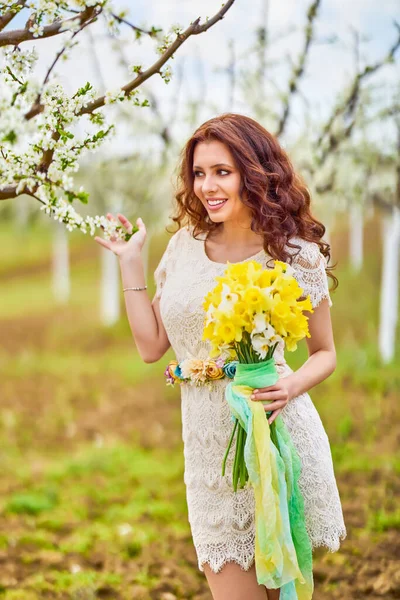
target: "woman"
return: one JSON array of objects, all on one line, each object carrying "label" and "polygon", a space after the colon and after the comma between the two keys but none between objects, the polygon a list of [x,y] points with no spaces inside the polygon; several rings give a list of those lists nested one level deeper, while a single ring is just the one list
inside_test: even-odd
[{"label": "woman", "polygon": [[[126,242],[94,238],[99,243],[119,256],[129,322],[141,357],[147,363],[159,361],[171,345],[179,362],[188,357],[206,359],[209,351],[208,341],[201,341],[204,319],[203,298],[215,284],[215,276],[222,275],[227,262],[236,263],[252,259],[267,267],[273,259],[290,262],[305,296],[309,295],[315,312],[308,313],[311,338],[307,338],[309,358],[295,373],[286,363],[282,347],[277,347],[274,356],[280,378],[276,385],[257,390],[254,401],[269,400],[270,424],[281,413],[301,460],[302,470],[299,484],[304,500],[307,532],[313,547],[324,545],[335,552],[346,533],[328,439],[318,414],[307,392],[330,375],[337,365],[330,315],[331,301],[328,288],[326,266],[329,256],[329,245],[321,241],[326,229],[311,215],[309,194],[277,140],[253,119],[236,114],[224,114],[203,124],[188,141],[182,155],[176,215],[172,218],[180,227],[172,237],[155,272],[157,290],[152,303],[145,291],[145,279],[140,255],[146,236],[145,224],[137,219],[139,230]],[[214,600],[278,599],[280,590],[268,590],[257,582],[254,561],[254,495],[251,486],[233,492],[231,477],[234,447],[228,457],[225,477],[220,476],[222,460],[232,429],[230,410],[223,394],[228,380],[224,378],[213,382],[213,388],[181,385],[182,431],[184,446],[186,488],[189,519],[200,570],[205,572]],[[129,233],[133,225],[120,213],[118,219]]]}]

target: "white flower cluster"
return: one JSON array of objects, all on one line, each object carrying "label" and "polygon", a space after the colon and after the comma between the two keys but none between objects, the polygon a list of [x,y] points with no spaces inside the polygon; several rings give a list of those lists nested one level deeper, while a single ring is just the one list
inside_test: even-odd
[{"label": "white flower cluster", "polygon": [[63,19],[70,15],[70,10],[83,10],[87,8],[96,6],[103,8],[110,4],[110,0],[29,0],[26,5],[30,11],[31,19],[33,24],[29,30],[33,33],[35,38],[43,34],[43,26],[52,23],[58,19]]},{"label": "white flower cluster", "polygon": [[10,70],[19,80],[28,76],[35,66],[38,59],[38,55],[35,48],[31,50],[23,50],[18,46],[16,46],[11,49],[5,49],[4,54],[5,71],[4,75],[8,84],[15,81],[10,74]]},{"label": "white flower cluster", "polygon": [[172,39],[172,34],[170,33],[166,33],[162,38],[161,43],[157,46],[156,50],[158,54],[162,55],[168,48],[171,44],[173,40]]},{"label": "white flower cluster", "polygon": [[163,35],[160,31],[157,36],[160,41],[160,43],[157,48],[157,52],[162,55],[172,43],[176,37],[180,35],[184,31],[183,27],[179,24],[173,24],[167,33]]},{"label": "white flower cluster", "polygon": [[[0,146],[0,188],[17,184],[17,195],[25,190],[33,194],[43,203],[42,209],[57,220],[65,223],[68,230],[79,228],[84,234],[89,231],[92,236],[97,227],[104,226],[104,238],[109,239],[113,235],[118,239],[123,239],[125,233],[115,229],[115,225],[103,216],[82,218],[70,203],[74,200],[87,201],[87,194],[81,189],[74,191],[73,180],[71,174],[79,169],[78,159],[83,150],[96,150],[103,141],[112,131],[112,127],[103,127],[104,117],[98,111],[88,118],[94,123],[95,133],[78,141],[72,132],[80,110],[96,97],[97,93],[89,83],[78,90],[72,97],[67,94],[60,83],[52,81],[46,85],[41,94],[41,103],[45,109],[33,120],[27,122],[22,116],[34,104],[39,90],[37,84],[24,77],[29,76],[37,58],[35,50],[23,51],[18,48],[4,53],[4,65],[1,87],[5,91],[0,100],[0,134],[3,141]],[[53,151],[52,160],[47,170],[41,170],[39,166],[46,151]],[[114,97],[120,97],[122,90],[118,90]],[[70,202],[63,200],[62,195],[66,196]]]},{"label": "white flower cluster", "polygon": [[111,104],[116,102],[125,100],[126,96],[125,92],[120,88],[114,90],[106,91],[105,96],[105,104]]},{"label": "white flower cluster", "polygon": [[170,27],[170,29],[171,33],[175,34],[177,36],[181,34],[184,30],[182,26],[178,23],[174,24]]},{"label": "white flower cluster", "polygon": [[[103,141],[112,131],[112,127],[102,128],[104,120],[100,112],[95,114],[95,133],[91,135],[87,134],[83,140],[77,140],[72,132],[80,110],[98,94],[89,83],[81,88],[71,97],[67,95],[60,83],[52,82],[45,87],[40,100],[45,108],[36,118],[34,123],[24,121],[19,110],[11,110],[6,101],[0,101],[0,108],[4,108],[0,118],[0,133],[7,132],[9,143],[2,142],[0,158],[0,187],[17,184],[17,193],[22,193],[24,189],[36,194],[36,188],[41,189],[41,197],[46,189],[49,194],[53,188],[63,191],[72,199],[81,199],[79,193],[73,193],[73,181],[70,174],[79,170],[78,159],[83,150],[96,150]],[[45,151],[53,151],[52,160],[47,170],[39,170]],[[24,135],[25,129],[30,127],[29,136]],[[22,124],[22,128],[17,126],[18,121]]]},{"label": "white flower cluster", "polygon": [[[125,239],[126,233],[103,216],[82,218],[71,205],[76,200],[86,204],[89,196],[82,188],[75,189],[73,175],[79,170],[79,159],[83,151],[96,151],[106,138],[114,132],[113,126],[106,125],[104,116],[99,110],[83,115],[79,113],[99,95],[89,82],[70,96],[56,78],[55,71],[51,72],[50,79],[44,84],[32,75],[38,58],[35,48],[31,50],[21,49],[18,45],[9,50],[0,51],[0,190],[13,185],[18,195],[27,191],[43,204],[41,210],[66,224],[68,231],[78,228],[84,233],[94,234],[96,227],[103,227],[104,237],[109,240],[113,235],[118,239]],[[62,58],[68,57],[68,52],[76,43],[73,34],[81,28],[78,12],[90,7],[98,7],[108,24],[110,31],[115,34],[119,26],[118,17],[123,18],[124,13],[119,14],[113,9],[111,0],[27,0],[25,7],[30,11],[29,29],[35,39],[42,36],[47,25],[56,21],[63,24],[63,49]],[[127,94],[119,88],[105,92],[105,105],[129,100],[136,106],[149,106],[148,100],[141,97],[138,88]],[[88,121],[89,131],[77,138],[77,124],[83,119]],[[0,4],[0,9],[20,10],[14,0],[3,0]],[[153,28],[155,38],[168,45],[171,41],[170,37],[163,38],[159,31]],[[172,71],[167,67],[160,74],[168,82]],[[133,72],[140,73],[141,67],[132,67]],[[178,33],[178,25],[170,35]]]},{"label": "white flower cluster", "polygon": [[92,100],[97,96],[97,91],[88,83],[70,98],[60,83],[56,82],[47,85],[42,95],[42,102],[45,107],[45,114],[48,116],[46,124],[50,129],[54,129],[58,121],[68,124],[72,122],[76,117],[77,113],[83,108]]},{"label": "white flower cluster", "polygon": [[36,196],[40,198],[43,203],[41,209],[47,214],[52,216],[55,220],[66,224],[66,228],[70,231],[78,229],[85,234],[88,232],[93,237],[97,228],[103,227],[104,231],[104,238],[108,240],[114,236],[118,240],[124,240],[126,232],[119,226],[115,222],[111,221],[104,216],[100,216],[96,215],[95,217],[87,216],[84,218],[78,213],[72,205],[59,198],[50,199],[48,191],[44,186],[37,189]]}]

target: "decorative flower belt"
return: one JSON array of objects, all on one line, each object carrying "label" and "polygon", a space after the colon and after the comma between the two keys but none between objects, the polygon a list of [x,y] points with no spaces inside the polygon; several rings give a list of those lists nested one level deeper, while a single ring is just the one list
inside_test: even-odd
[{"label": "decorative flower belt", "polygon": [[168,363],[164,373],[167,385],[174,385],[176,381],[180,384],[185,383],[192,385],[208,385],[213,381],[227,377],[233,380],[236,370],[237,360],[228,360],[221,358],[214,360],[208,358],[204,359],[188,358],[180,362],[173,360]]}]

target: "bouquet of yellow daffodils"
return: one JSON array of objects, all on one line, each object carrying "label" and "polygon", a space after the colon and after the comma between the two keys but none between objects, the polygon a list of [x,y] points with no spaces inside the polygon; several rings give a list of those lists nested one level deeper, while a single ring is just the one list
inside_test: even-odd
[{"label": "bouquet of yellow daffodils", "polygon": [[[281,261],[274,261],[274,268],[266,271],[257,261],[249,261],[245,263],[229,264],[224,275],[216,278],[218,284],[205,298],[203,306],[206,312],[206,320],[202,340],[210,339],[212,348],[210,357],[220,356],[225,353],[237,356],[239,363],[254,364],[270,361],[279,342],[284,342],[288,351],[295,351],[298,342],[306,336],[310,337],[307,318],[302,312],[306,310],[312,312],[312,306],[309,298],[300,301],[303,291],[292,274],[293,268]],[[236,492],[238,483],[243,487],[248,479],[248,475],[243,453],[247,434],[239,424],[233,477],[233,484]],[[222,474],[225,475],[225,463],[238,423],[236,419],[229,445],[224,458]],[[269,362],[268,366],[274,370],[273,363]]]},{"label": "bouquet of yellow daffodils", "polygon": [[230,407],[234,425],[222,465],[222,475],[225,475],[226,460],[236,431],[237,435],[232,477],[234,490],[244,487],[249,479],[254,488],[256,505],[256,565],[258,582],[270,588],[283,587],[285,600],[308,600],[312,593],[312,560],[311,545],[305,528],[304,503],[298,486],[301,464],[289,434],[280,415],[269,425],[263,404],[249,400],[253,389],[270,386],[276,383],[278,376],[273,355],[279,342],[283,342],[287,350],[294,351],[299,340],[310,336],[305,311],[313,312],[310,298],[302,299],[303,291],[293,276],[293,267],[281,261],[274,261],[273,269],[265,269],[254,260],[242,263],[228,264],[223,276],[216,277],[217,285],[205,297],[203,305],[206,314],[203,339],[211,342],[210,358],[227,356],[238,361],[234,378],[226,387],[225,396]]}]

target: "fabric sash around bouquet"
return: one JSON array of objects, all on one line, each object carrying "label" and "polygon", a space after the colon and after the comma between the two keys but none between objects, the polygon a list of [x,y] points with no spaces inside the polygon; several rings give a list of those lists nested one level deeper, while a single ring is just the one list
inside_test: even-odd
[{"label": "fabric sash around bouquet", "polygon": [[232,413],[247,435],[244,447],[244,458],[250,482],[254,489],[255,499],[255,561],[258,582],[272,589],[281,588],[280,600],[309,600],[312,596],[313,588],[312,565],[312,547],[305,527],[304,512],[304,503],[298,485],[301,468],[300,460],[287,429],[280,416],[269,426],[262,403],[250,401],[251,390],[272,385],[277,381],[278,376],[273,359],[254,364],[237,364],[235,377],[227,386],[225,394]]}]

